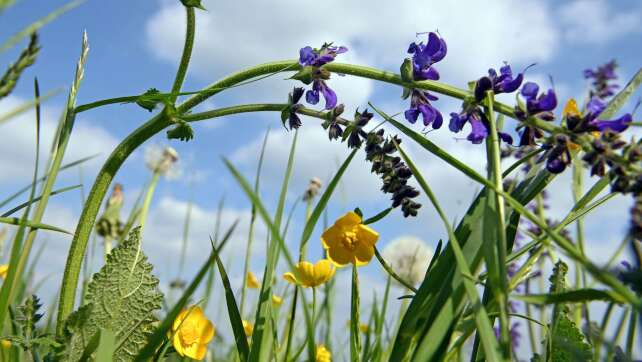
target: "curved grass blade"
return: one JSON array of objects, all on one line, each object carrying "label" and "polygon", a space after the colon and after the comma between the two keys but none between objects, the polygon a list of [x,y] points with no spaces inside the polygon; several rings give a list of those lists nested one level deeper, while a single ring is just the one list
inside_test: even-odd
[{"label": "curved grass blade", "polygon": [[[27,201],[15,207],[0,215],[0,217],[8,217],[14,213],[36,202],[40,201],[41,196],[35,198],[30,201]],[[55,190],[51,192],[50,196],[54,196],[60,194],[79,188],[83,185],[74,185]]]},{"label": "curved grass blade", "polygon": [[552,304],[574,303],[578,303],[594,301],[604,301],[618,303],[623,303],[627,302],[617,294],[607,290],[600,290],[587,288],[568,291],[558,293],[540,294],[514,295],[515,298],[531,304],[545,305]]},{"label": "curved grass blade", "polygon": [[361,346],[360,331],[359,327],[360,323],[360,310],[359,283],[357,267],[354,263],[352,269],[351,305],[350,334],[350,356],[352,362],[357,362],[360,360],[361,350]]},{"label": "curved grass blade", "polygon": [[[30,184],[25,186],[4,200],[0,201],[0,208],[4,207],[25,192],[29,191],[33,186],[46,180],[47,176],[44,176],[37,179]],[[59,170],[61,171],[81,164],[94,158],[98,156],[98,154],[94,154],[96,155],[89,156],[69,163],[61,166]]]},{"label": "curved grass blade", "polygon": [[390,207],[386,209],[371,217],[361,222],[365,225],[371,224],[379,221],[389,214],[392,210],[392,208]]},{"label": "curved grass blade", "polygon": [[637,71],[635,75],[619,93],[613,97],[604,110],[600,114],[601,119],[612,119],[621,108],[626,104],[629,99],[642,84],[642,68]]}]

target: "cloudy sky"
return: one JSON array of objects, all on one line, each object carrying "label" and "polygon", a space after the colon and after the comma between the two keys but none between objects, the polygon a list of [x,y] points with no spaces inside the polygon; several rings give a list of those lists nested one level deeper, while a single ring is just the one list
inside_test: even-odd
[{"label": "cloudy sky", "polygon": [[[196,47],[184,90],[197,90],[235,70],[269,61],[296,58],[300,47],[331,41],[351,49],[340,60],[397,72],[410,42],[424,39],[416,33],[438,30],[448,43],[448,56],[437,65],[443,81],[460,87],[506,61],[518,71],[535,62],[526,77],[548,87],[554,86],[561,100],[571,97],[583,99],[588,87],[581,70],[616,58],[623,83],[639,69],[642,43],[642,5],[636,1],[577,0],[573,1],[465,1],[451,2],[410,0],[399,3],[381,0],[365,2],[331,0],[303,3],[291,0],[227,2],[204,0],[208,12],[197,12]],[[224,225],[229,225],[239,216],[242,222],[227,256],[238,286],[250,205],[221,162],[221,155],[230,159],[249,177],[253,177],[263,135],[269,129],[262,194],[273,209],[293,135],[280,126],[279,114],[255,114],[210,120],[195,125],[196,137],[190,143],[169,142],[160,134],[144,146],[173,145],[180,154],[180,178],[161,181],[154,199],[144,245],[164,285],[176,276],[184,216],[191,199],[193,208],[186,275],[193,272],[208,253],[218,201],[225,196]],[[87,30],[91,49],[77,103],[140,93],[151,87],[169,91],[181,52],[184,34],[184,13],[178,0],[126,1],[88,1],[41,30],[42,51],[36,65],[27,71],[13,96],[0,102],[0,114],[29,99],[32,93],[31,80],[36,75],[43,91],[68,88],[79,52],[82,31]],[[77,121],[67,161],[99,153],[96,159],[82,168],[62,173],[58,187],[84,182],[87,192],[101,163],[121,140],[151,115],[133,105],[116,105],[81,114]],[[305,119],[300,133],[294,173],[288,195],[290,204],[303,193],[310,177],[318,177],[326,183],[348,153],[344,145],[329,142],[317,120]],[[34,154],[33,115],[26,114],[0,126],[0,200],[29,181]],[[406,148],[421,168],[452,220],[461,217],[479,186],[408,142]],[[388,206],[387,198],[378,191],[380,181],[369,173],[363,154],[359,153],[329,205],[330,221],[358,206],[369,216]],[[602,262],[623,238],[630,200],[620,198],[586,218],[588,254]],[[331,84],[349,112],[372,101],[391,114],[402,112],[406,106],[397,87],[349,77],[332,77]],[[406,235],[418,236],[432,246],[446,234],[426,199],[418,217],[405,221],[398,210],[377,226],[382,248],[394,239]],[[280,76],[229,91],[206,102],[199,110],[241,103],[283,102],[294,83]],[[2,14],[1,40],[56,8],[64,2],[23,0]],[[479,170],[483,170],[484,148],[466,143],[464,134],[451,134],[445,126],[427,137]],[[150,178],[141,149],[130,158],[115,179],[125,186],[125,196],[129,206]],[[39,241],[46,244],[47,266],[40,269],[40,278],[49,275],[53,286],[59,281],[70,239],[42,232]],[[55,197],[45,217],[48,222],[73,230],[81,202],[79,191]],[[568,173],[551,185],[551,215],[561,218],[571,205]],[[65,97],[63,93],[47,102],[44,109],[43,137],[49,144]],[[365,283],[379,291],[385,278],[375,263],[363,269]],[[264,229],[259,227],[252,270],[262,271]],[[292,246],[301,230],[304,210],[300,207],[293,219]],[[459,103],[444,98],[435,103],[445,115],[458,109]],[[18,47],[0,55],[0,63],[7,64],[20,51]],[[312,255],[320,255],[320,245],[313,241]],[[341,275],[341,284],[350,278]]]}]

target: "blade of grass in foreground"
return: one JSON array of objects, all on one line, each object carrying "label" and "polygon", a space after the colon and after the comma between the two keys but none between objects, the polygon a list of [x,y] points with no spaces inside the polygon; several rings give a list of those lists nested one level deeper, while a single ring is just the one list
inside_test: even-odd
[{"label": "blade of grass in foreground", "polygon": [[[398,144],[394,143],[403,159],[411,170],[418,183],[430,200],[433,206],[441,218],[450,239],[452,248],[458,268],[462,274],[464,286],[474,312],[475,322],[484,347],[484,351],[490,361],[501,361],[500,357],[497,352],[499,347],[493,329],[486,311],[480,300],[474,283],[469,277],[473,277],[456,235],[432,190],[412,161]],[[415,355],[418,360],[426,360],[433,357],[431,346],[432,341],[428,340],[428,345],[423,340],[419,345]]]},{"label": "blade of grass in foreground", "polygon": [[[0,216],[1,217],[7,217],[20,210],[28,206],[41,200],[41,196],[35,198],[30,201],[25,202],[9,210],[1,215]],[[51,196],[64,193],[68,191],[69,191],[80,188],[83,185],[73,185],[56,190],[52,191],[50,195]]]},{"label": "blade of grass in foreground", "polygon": [[136,358],[137,361],[146,361],[152,358],[157,350],[163,343],[172,324],[182,309],[186,306],[188,301],[196,290],[211,267],[216,261],[217,256],[223,249],[238,224],[238,219],[229,228],[217,247],[213,249],[209,257],[201,267],[194,278],[185,290],[181,297],[154,332],[150,337],[146,346],[141,350]]},{"label": "blade of grass in foreground", "polygon": [[[255,322],[252,338],[252,344],[249,357],[250,361],[263,361],[269,359],[270,350],[274,344],[275,326],[271,323],[272,311],[272,283],[279,258],[279,243],[273,239],[268,243],[267,252],[267,263],[264,271],[259,301],[256,309]],[[279,230],[284,207],[287,190],[292,171],[297,140],[299,131],[295,131],[289,155],[276,213],[275,218],[275,228]],[[252,210],[256,216],[256,205],[252,202]],[[258,196],[258,182],[253,193]]]},{"label": "blade of grass in foreground", "polygon": [[[281,237],[278,229],[271,219],[266,209],[261,201],[256,194],[254,194],[250,185],[247,181],[229,161],[224,159],[226,165],[252,203],[256,205],[259,214],[268,228],[273,242],[277,242],[286,259],[289,268],[294,270],[294,260]],[[308,360],[315,360],[315,347],[313,335],[311,332],[313,330],[311,318],[308,308],[303,308],[305,319],[307,332]],[[307,305],[305,295],[302,294],[303,305]],[[349,159],[345,161],[348,163]]]},{"label": "blade of grass in foreground", "polygon": [[360,313],[359,309],[360,305],[359,290],[359,283],[357,267],[354,263],[352,269],[351,306],[350,333],[350,354],[352,362],[357,362],[360,360],[361,350],[360,331],[359,327],[360,323]]}]

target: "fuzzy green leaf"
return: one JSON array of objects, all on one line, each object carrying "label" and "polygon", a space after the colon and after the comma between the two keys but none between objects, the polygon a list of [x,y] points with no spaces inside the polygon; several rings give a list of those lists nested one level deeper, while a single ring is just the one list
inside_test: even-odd
[{"label": "fuzzy green leaf", "polygon": [[78,361],[93,337],[102,329],[113,331],[116,341],[113,356],[113,361],[123,361],[132,360],[144,346],[148,338],[152,333],[157,319],[153,311],[160,309],[163,297],[158,288],[159,280],[151,274],[152,266],[141,250],[140,227],[130,233],[129,238],[115,248],[109,256],[106,263],[90,282],[86,298],[87,304],[69,316],[66,323],[66,349],[61,357],[68,361]]}]

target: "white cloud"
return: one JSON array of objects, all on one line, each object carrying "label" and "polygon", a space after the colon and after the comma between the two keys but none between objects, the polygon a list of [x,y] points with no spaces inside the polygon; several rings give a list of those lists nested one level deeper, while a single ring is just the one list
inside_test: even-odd
[{"label": "white cloud", "polygon": [[[208,80],[234,70],[268,61],[297,58],[300,47],[307,45],[321,45],[325,40],[348,46],[352,51],[340,57],[342,61],[357,61],[396,70],[404,57],[408,44],[415,39],[415,32],[439,30],[449,44],[449,55],[438,67],[445,79],[461,82],[477,77],[490,66],[497,66],[504,60],[514,63],[527,63],[548,61],[556,51],[557,34],[546,3],[535,1],[522,1],[518,7],[509,1],[497,1],[492,6],[476,1],[443,2],[414,0],[397,3],[383,0],[370,2],[364,7],[362,3],[333,0],[306,4],[304,8],[299,1],[289,0],[276,2],[249,1],[243,2],[226,2],[204,1],[207,12],[199,12],[197,19],[197,33],[192,68],[199,75]],[[177,64],[183,44],[185,16],[180,4],[164,1],[161,9],[148,20],[146,31],[150,51],[163,59]],[[359,59],[350,59],[351,54],[358,54]]]},{"label": "white cloud", "polygon": [[[35,160],[35,119],[34,112],[30,111],[22,114],[0,125],[0,131],[3,135],[7,135],[0,144],[0,164],[2,164],[2,172],[0,172],[0,182],[16,182],[23,183],[31,179]],[[64,163],[99,154],[98,158],[87,162],[84,166],[92,165],[94,172],[100,163],[96,161],[105,159],[117,144],[117,140],[105,129],[90,123],[88,119],[79,116],[75,122],[70,142],[66,151]],[[45,105],[42,110],[41,137],[41,165],[45,165],[57,127],[60,111],[55,107]],[[8,112],[25,101],[11,96],[0,101],[0,113]]]},{"label": "white cloud", "polygon": [[579,43],[600,44],[623,35],[634,32],[639,32],[642,20],[640,16],[641,8],[625,10],[616,10],[612,8],[613,2],[608,2],[604,0],[577,0],[563,5],[560,10],[561,20],[564,25],[564,35],[567,40]]}]

